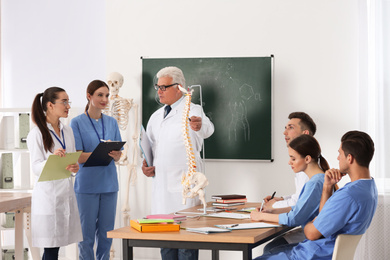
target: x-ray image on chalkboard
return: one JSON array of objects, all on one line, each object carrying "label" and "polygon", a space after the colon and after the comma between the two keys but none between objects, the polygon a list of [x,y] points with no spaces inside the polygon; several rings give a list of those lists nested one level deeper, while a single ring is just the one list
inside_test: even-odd
[{"label": "x-ray image on chalkboard", "polygon": [[[205,159],[252,160],[272,160],[272,78],[273,56],[265,57],[219,58],[142,58],[142,123],[146,126],[151,114],[163,105],[159,101],[154,85],[157,81],[156,75],[159,70],[167,66],[175,66],[180,68],[184,74],[187,86],[196,85],[201,85],[202,95],[202,105],[205,113],[215,125],[215,133],[205,141]],[[200,98],[199,88],[194,88],[192,103],[200,104]]]}]

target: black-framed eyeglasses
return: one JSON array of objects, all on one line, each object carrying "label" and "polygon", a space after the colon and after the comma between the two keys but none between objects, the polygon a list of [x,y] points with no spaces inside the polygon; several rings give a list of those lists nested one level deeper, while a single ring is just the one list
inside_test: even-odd
[{"label": "black-framed eyeglasses", "polygon": [[173,84],[165,86],[166,85],[161,85],[155,84],[154,87],[156,91],[159,89],[162,91],[166,91],[166,88],[176,85],[180,85],[177,83],[173,83]]},{"label": "black-framed eyeglasses", "polygon": [[63,104],[64,106],[68,106],[69,105],[70,106],[72,102],[70,101],[58,101],[60,102],[56,102],[53,104],[58,104],[56,103]]}]

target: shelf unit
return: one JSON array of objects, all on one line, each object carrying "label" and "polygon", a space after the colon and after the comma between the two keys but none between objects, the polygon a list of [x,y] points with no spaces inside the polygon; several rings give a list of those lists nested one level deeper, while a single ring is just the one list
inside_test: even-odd
[{"label": "shelf unit", "polygon": [[[0,154],[8,153],[12,153],[13,171],[13,178],[14,190],[32,190],[32,177],[30,167],[30,161],[29,152],[25,143],[21,144],[19,143],[20,138],[18,129],[20,124],[19,120],[20,114],[30,114],[30,108],[0,108],[0,128],[1,132],[0,143]],[[24,125],[25,136],[22,137],[26,139],[28,131],[31,127],[31,116],[29,116],[29,122],[22,122]],[[22,145],[24,147],[19,148]]]},{"label": "shelf unit", "polygon": [[[11,189],[6,189],[4,188],[0,189],[0,193],[14,191],[31,193],[33,184],[32,180],[32,176],[30,168],[30,158],[28,149],[24,147],[19,149],[19,114],[29,114],[29,119],[28,123],[30,127],[27,130],[31,129],[31,108],[0,108],[0,128],[1,134],[0,139],[2,140],[0,143],[0,159],[2,154],[7,153],[12,153],[13,185],[15,186]],[[3,227],[5,220],[5,213],[2,213],[0,224],[0,254],[3,258],[3,246],[7,246],[5,248],[16,247],[9,241],[14,241],[12,238],[14,228],[7,228]],[[26,213],[24,217],[24,226],[26,235],[30,234],[30,229],[29,222],[30,218],[29,213]],[[39,255],[39,249],[32,250],[34,251],[28,250],[29,259],[36,259]],[[25,248],[29,247],[30,238],[24,235],[23,244]]]}]

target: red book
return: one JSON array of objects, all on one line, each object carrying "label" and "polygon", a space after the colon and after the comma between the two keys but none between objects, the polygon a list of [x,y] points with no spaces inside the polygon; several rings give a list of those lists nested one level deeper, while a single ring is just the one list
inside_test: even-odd
[{"label": "red book", "polygon": [[232,203],[243,202],[247,202],[247,199],[245,198],[243,199],[229,199],[225,200],[221,199],[216,199],[216,202],[219,203]]}]

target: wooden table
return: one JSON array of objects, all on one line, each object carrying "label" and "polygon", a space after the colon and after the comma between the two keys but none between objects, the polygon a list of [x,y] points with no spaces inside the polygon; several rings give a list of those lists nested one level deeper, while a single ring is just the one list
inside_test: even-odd
[{"label": "wooden table", "polygon": [[20,260],[24,259],[23,254],[24,249],[23,246],[23,212],[30,210],[31,204],[31,199],[32,193],[10,192],[0,192],[0,212],[15,212],[15,259]]},{"label": "wooden table", "polygon": [[[214,234],[202,234],[190,232],[183,230],[176,232],[166,232],[144,233],[138,231],[130,227],[125,227],[110,231],[106,234],[110,238],[119,238],[123,240],[123,259],[133,259],[133,247],[177,248],[196,249],[207,249],[212,250],[212,260],[219,260],[219,250],[225,250],[242,251],[244,260],[252,259],[252,249],[291,229],[290,227],[282,226],[283,227],[258,229],[234,230],[228,233]],[[188,218],[180,224],[181,228],[192,227],[212,227],[218,224],[224,224],[247,223],[252,221],[250,219],[242,220],[208,217],[199,217],[198,219]],[[183,211],[187,212],[192,211],[200,212],[195,209],[202,208],[200,206],[189,209]],[[258,204],[250,203],[246,203],[245,207],[258,206]]]}]

